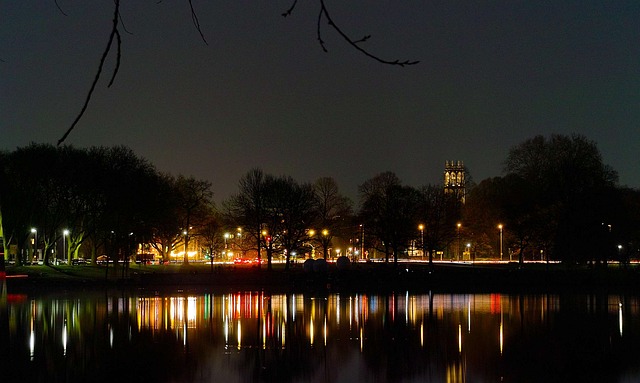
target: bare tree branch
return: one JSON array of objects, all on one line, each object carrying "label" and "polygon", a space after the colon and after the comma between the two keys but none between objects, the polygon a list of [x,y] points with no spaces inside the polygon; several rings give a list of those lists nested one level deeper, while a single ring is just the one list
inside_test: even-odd
[{"label": "bare tree branch", "polygon": [[200,26],[199,20],[197,14],[194,9],[192,2],[192,0],[188,0],[189,5],[190,7],[193,24],[194,24],[202,39],[207,46],[209,44],[208,43],[205,38]]},{"label": "bare tree branch", "polygon": [[321,27],[321,23],[323,14],[323,10],[322,7],[318,15],[317,26],[317,39],[320,45],[324,52],[328,52],[323,40],[322,41]]},{"label": "bare tree branch", "polygon": [[361,39],[353,41],[354,43],[358,43],[367,41],[371,36],[372,35],[366,35],[361,38]]},{"label": "bare tree branch", "polygon": [[328,23],[348,44],[368,57],[373,59],[383,64],[396,65],[403,67],[409,65],[413,65],[419,63],[419,61],[407,60],[403,61],[397,60],[391,61],[383,59],[375,55],[360,47],[358,43],[368,40],[371,35],[368,35],[359,40],[353,40],[343,32],[341,28],[337,26],[330,16],[323,0],[320,0],[321,8],[318,24],[318,39],[322,48],[326,52],[327,50],[321,37],[320,19],[323,15],[327,19]]},{"label": "bare tree branch", "polygon": [[[118,52],[120,52],[120,44],[121,42],[118,30],[119,10],[120,0],[114,0],[114,12],[112,30],[106,47],[102,55],[98,69],[84,103],[83,107],[71,125],[61,138],[58,140],[57,145],[61,145],[77,124],[85,112],[91,99],[97,83],[100,78],[105,61],[111,49],[114,38],[117,36]],[[116,72],[119,67],[120,53],[118,55],[115,72]],[[115,76],[115,73],[109,85],[110,86]]]},{"label": "bare tree branch", "polygon": [[121,24],[123,29],[127,34],[132,35],[134,34],[128,30],[124,22],[121,14],[119,14],[119,18],[120,24]]},{"label": "bare tree branch", "polygon": [[[116,65],[107,87],[111,87],[119,70],[121,59],[121,46],[122,42],[120,32],[118,27],[121,23],[125,32],[131,34],[126,28],[122,20],[119,10],[120,0],[114,0],[114,12],[112,28],[106,47],[103,52],[98,68],[84,103],[80,111],[71,125],[57,143],[58,146],[63,143],[85,113],[96,86],[102,74],[102,70],[107,57],[111,51],[114,39],[115,38],[117,46],[117,50]],[[362,48],[359,44],[368,41],[372,35],[367,35],[357,40],[353,40],[336,25],[329,13],[323,0],[319,0],[321,5],[317,22],[317,39],[324,52],[328,52],[322,36],[321,23],[324,16],[328,23],[348,44],[368,57],[384,64],[395,65],[402,67],[419,63],[419,61],[406,60],[404,61],[397,60],[391,61],[383,59]],[[191,13],[192,21],[204,43],[208,45],[207,41],[201,28],[198,16],[194,8],[192,0],[188,0]],[[284,17],[291,15],[299,0],[293,0],[292,6],[281,15]],[[65,16],[67,15],[61,8],[56,0],[54,0],[57,7]],[[155,4],[160,4],[163,0],[158,0]],[[0,59],[0,63],[5,61]]]},{"label": "bare tree branch", "polygon": [[291,6],[288,10],[283,13],[282,14],[283,17],[286,17],[292,14],[292,12],[295,7],[297,3],[297,0],[294,0],[293,4]]},{"label": "bare tree branch", "polygon": [[68,14],[64,12],[62,8],[60,6],[57,0],[54,0],[54,2],[59,11],[65,16],[68,16]]},{"label": "bare tree branch", "polygon": [[113,72],[112,76],[108,85],[110,88],[114,81],[119,69],[121,60],[121,37],[119,32],[116,28],[115,33],[115,34],[117,38],[117,54],[116,65]]}]

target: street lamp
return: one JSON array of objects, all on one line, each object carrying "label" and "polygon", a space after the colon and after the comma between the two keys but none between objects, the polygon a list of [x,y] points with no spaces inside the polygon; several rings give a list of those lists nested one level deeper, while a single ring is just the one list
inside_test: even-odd
[{"label": "street lamp", "polygon": [[459,252],[460,254],[460,233],[461,223],[457,223],[457,238],[456,257],[458,261],[460,257]]},{"label": "street lamp", "polygon": [[424,246],[424,226],[423,224],[419,224],[418,229],[420,230],[421,236],[421,241],[422,259],[424,260],[425,247]]},{"label": "street lamp", "polygon": [[362,259],[365,259],[364,240],[364,225],[362,224],[360,224],[361,234],[361,239],[360,243],[361,251],[361,255],[360,255]]},{"label": "street lamp", "polygon": [[34,235],[34,239],[33,256],[37,258],[38,254],[37,253],[37,243],[38,245],[37,229],[35,228],[31,228],[31,233],[35,234]]},{"label": "street lamp", "polygon": [[188,230],[184,230],[183,232],[184,238],[184,250],[183,263],[187,264],[188,262]]},{"label": "street lamp", "polygon": [[500,245],[500,259],[502,262],[503,258],[503,226],[504,225],[500,224],[498,226],[499,231]]},{"label": "street lamp", "polygon": [[620,263],[624,263],[622,261],[621,255],[623,247],[621,244],[619,244],[617,245],[618,251],[618,260]]},{"label": "street lamp", "polygon": [[69,230],[65,229],[63,231],[63,250],[62,259],[64,260],[66,257],[66,246],[65,237],[69,235]]},{"label": "street lamp", "polygon": [[323,251],[323,257],[326,261],[328,255],[331,255],[326,253],[328,253],[329,240],[328,242],[329,229],[323,229],[322,232],[323,237],[322,241]]}]

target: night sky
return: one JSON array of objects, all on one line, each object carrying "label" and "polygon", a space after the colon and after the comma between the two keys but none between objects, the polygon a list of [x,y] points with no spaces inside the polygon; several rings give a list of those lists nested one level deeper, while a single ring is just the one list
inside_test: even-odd
[{"label": "night sky", "polygon": [[[640,188],[640,1],[347,1],[325,0],[333,20],[355,39],[372,34],[362,47],[387,60],[420,60],[419,64],[403,68],[380,64],[351,48],[323,21],[322,33],[328,52],[323,52],[316,35],[319,1],[299,1],[291,16],[281,17],[294,1],[193,1],[207,44],[203,42],[193,24],[188,1],[122,0],[121,16],[128,33],[122,29],[122,61],[114,86],[106,88],[117,56],[114,48],[87,112],[65,143],[78,147],[127,145],[162,171],[210,180],[218,202],[236,191],[238,180],[253,166],[276,175],[288,175],[303,183],[324,176],[334,177],[345,194],[356,200],[358,185],[382,171],[394,171],[406,185],[441,184],[445,160],[463,160],[475,182],[502,174],[503,161],[512,146],[539,134],[581,134],[597,143],[605,161],[620,173],[620,184]],[[0,150],[13,150],[31,142],[56,144],[82,107],[111,29],[113,0],[72,1],[58,0],[63,15],[53,0],[0,1]]]}]

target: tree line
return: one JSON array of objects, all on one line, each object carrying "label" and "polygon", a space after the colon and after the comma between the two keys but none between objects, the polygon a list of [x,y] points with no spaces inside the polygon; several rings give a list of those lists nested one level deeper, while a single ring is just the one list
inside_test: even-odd
[{"label": "tree line", "polygon": [[189,263],[188,250],[195,240],[200,251],[212,260],[223,255],[231,232],[236,247],[267,262],[269,269],[275,256],[289,261],[295,254],[328,258],[334,248],[346,249],[342,254],[362,259],[378,255],[387,262],[397,263],[399,259],[416,253],[432,262],[435,256],[460,259],[461,248],[472,259],[506,259],[557,260],[571,263],[604,262],[615,259],[625,262],[638,255],[638,241],[640,237],[640,194],[638,190],[618,186],[616,172],[604,163],[595,143],[582,136],[553,135],[549,138],[537,136],[511,148],[505,161],[503,175],[467,185],[465,203],[457,194],[445,192],[443,185],[429,184],[418,187],[404,185],[394,172],[382,172],[359,185],[357,206],[341,193],[335,179],[324,176],[311,183],[301,183],[286,175],[276,176],[257,168],[250,170],[239,179],[237,192],[217,206],[213,200],[213,183],[191,177],[164,173],[126,147],[94,147],[86,149],[38,144],[0,153],[0,227],[5,257],[21,264],[30,262],[37,248],[45,264],[58,255],[63,242],[62,253],[70,264],[73,258],[84,257],[96,263],[101,256],[113,260],[127,260],[134,254],[155,252],[168,262],[171,253],[183,250],[182,262]]}]

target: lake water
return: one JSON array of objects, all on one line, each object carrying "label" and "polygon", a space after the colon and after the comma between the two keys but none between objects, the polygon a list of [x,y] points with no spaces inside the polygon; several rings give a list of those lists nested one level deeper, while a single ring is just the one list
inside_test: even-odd
[{"label": "lake water", "polygon": [[52,294],[43,296],[9,295],[0,318],[0,381],[41,382],[346,382],[640,382],[640,300],[637,296],[564,294],[558,295],[442,294],[339,295],[269,294],[257,291],[245,291],[232,294],[198,293],[125,293],[111,291],[107,292]]}]

